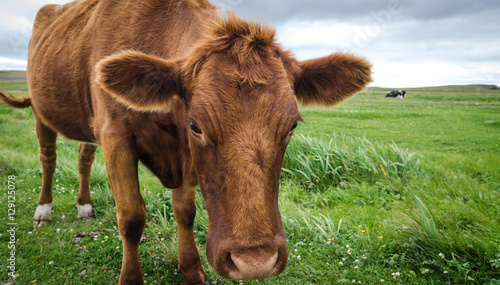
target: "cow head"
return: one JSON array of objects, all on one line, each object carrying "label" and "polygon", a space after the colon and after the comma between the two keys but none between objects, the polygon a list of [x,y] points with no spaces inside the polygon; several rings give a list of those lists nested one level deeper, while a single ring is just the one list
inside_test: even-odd
[{"label": "cow head", "polygon": [[203,40],[183,59],[167,60],[137,52],[128,51],[107,58],[98,65],[98,80],[102,87],[133,109],[152,112],[167,112],[175,97],[180,97],[185,104],[186,112],[185,128],[189,135],[189,145],[194,166],[209,215],[209,229],[207,245],[207,258],[220,276],[235,279],[253,279],[277,275],[285,269],[288,257],[286,241],[278,207],[279,180],[283,157],[288,143],[298,122],[302,120],[297,107],[297,100],[303,104],[335,105],[363,89],[371,80],[370,64],[365,60],[350,54],[338,53],[322,58],[304,61],[296,61],[289,52],[285,52],[275,43],[274,30],[230,17],[209,28]]}]

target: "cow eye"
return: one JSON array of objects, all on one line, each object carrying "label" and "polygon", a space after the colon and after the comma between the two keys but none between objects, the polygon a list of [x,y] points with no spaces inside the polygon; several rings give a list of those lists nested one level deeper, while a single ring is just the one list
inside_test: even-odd
[{"label": "cow eye", "polygon": [[291,132],[292,132],[297,128],[298,124],[298,122],[296,121],[291,128]]},{"label": "cow eye", "polygon": [[190,122],[190,127],[194,134],[195,133],[197,135],[201,135],[202,133],[201,129],[198,126],[195,122]]}]

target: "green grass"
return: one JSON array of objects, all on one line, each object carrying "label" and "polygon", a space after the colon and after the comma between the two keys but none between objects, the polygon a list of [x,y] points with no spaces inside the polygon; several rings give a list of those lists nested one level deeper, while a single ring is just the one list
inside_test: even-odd
[{"label": "green grass", "polygon": [[288,146],[283,166],[284,178],[291,179],[312,190],[320,190],[327,189],[332,186],[338,186],[345,181],[367,181],[374,182],[383,177],[406,181],[421,174],[419,162],[414,153],[407,153],[399,148],[394,144],[375,144],[364,138],[347,137],[345,134],[339,135],[335,133],[328,137],[322,138],[299,135],[294,138]]},{"label": "green grass", "polygon": [[[389,89],[371,88],[342,105],[332,109],[310,108],[301,110],[307,123],[299,125],[287,151],[281,183],[280,207],[290,253],[289,266],[282,275],[264,280],[242,282],[246,284],[339,284],[347,283],[376,284],[500,284],[500,92],[488,86],[447,86],[443,87],[408,89],[407,100],[383,98]],[[17,110],[0,105],[0,185],[1,189],[0,260],[0,284],[9,281],[6,259],[10,253],[8,247],[8,177],[15,174],[17,191],[16,271],[19,275],[13,284],[116,284],[121,264],[121,245],[116,228],[114,201],[108,184],[101,149],[93,166],[91,188],[96,217],[87,221],[77,220],[75,206],[78,186],[77,163],[77,143],[58,138],[58,165],[54,180],[54,207],[51,225],[39,228],[32,225],[41,179],[41,169],[31,109]],[[144,168],[140,166],[140,182],[147,205],[148,219],[140,251],[141,264],[147,284],[179,284],[182,276],[177,273],[177,232],[173,216],[170,191],[162,187],[157,179]],[[204,268],[212,284],[237,284],[241,282],[223,280],[209,267],[204,254],[207,234],[208,220],[202,199],[198,192],[195,234]],[[0,82],[0,89],[10,91],[19,96],[26,95],[26,82]]]}]

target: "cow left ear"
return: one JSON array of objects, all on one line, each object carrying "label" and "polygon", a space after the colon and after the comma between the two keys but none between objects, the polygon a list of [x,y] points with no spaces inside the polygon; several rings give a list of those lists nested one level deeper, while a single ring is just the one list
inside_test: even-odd
[{"label": "cow left ear", "polygon": [[371,64],[366,59],[347,53],[336,53],[325,57],[298,62],[298,68],[296,70],[294,88],[296,96],[299,102],[305,105],[314,105],[331,106],[339,103],[362,90],[372,81],[371,76]]},{"label": "cow left ear", "polygon": [[173,98],[177,95],[181,96],[181,65],[180,61],[165,60],[157,57],[134,51],[124,51],[104,59],[96,65],[96,81],[103,89],[127,106],[140,111],[151,111],[168,112]]}]

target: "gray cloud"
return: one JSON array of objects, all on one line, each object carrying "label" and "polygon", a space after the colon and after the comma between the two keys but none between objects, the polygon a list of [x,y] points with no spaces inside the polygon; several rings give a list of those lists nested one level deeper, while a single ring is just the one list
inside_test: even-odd
[{"label": "gray cloud", "polygon": [[[351,50],[361,54],[373,61],[377,71],[374,77],[385,79],[374,84],[386,84],[392,82],[407,82],[408,86],[417,75],[419,84],[427,84],[421,82],[449,82],[455,78],[445,73],[432,73],[433,78],[426,81],[426,72],[409,73],[416,69],[426,70],[425,63],[437,70],[442,69],[452,73],[454,69],[462,70],[454,75],[461,78],[455,82],[475,82],[473,78],[483,78],[476,83],[500,84],[500,55],[497,51],[500,41],[499,33],[500,29],[500,1],[496,0],[340,0],[251,0],[212,0],[222,7],[237,11],[240,16],[249,19],[257,19],[276,26],[281,43],[287,48],[294,50],[300,59],[321,56],[339,50]],[[26,60],[28,43],[31,30],[30,26],[39,8],[44,4],[70,2],[62,0],[0,0],[0,58]],[[391,72],[398,69],[405,72]]]},{"label": "gray cloud", "polygon": [[249,1],[237,0],[233,1],[227,0],[220,0],[214,2],[225,8],[236,10],[242,16],[249,18],[254,18],[269,22],[274,24],[279,25],[287,21],[296,20],[314,20],[335,19],[358,18],[363,15],[367,16],[371,11],[375,11],[385,9],[387,4],[383,2],[365,0],[343,1],[319,0],[304,1],[302,0],[271,1],[261,0]]},{"label": "gray cloud", "polygon": [[466,0],[448,0],[436,1],[426,0],[422,1],[412,0],[408,8],[408,15],[414,19],[427,20],[431,20],[451,18],[466,16],[485,13],[485,12],[500,11],[500,2],[495,0],[478,1]]},{"label": "gray cloud", "polygon": [[29,40],[29,34],[27,37],[25,34],[16,32],[11,30],[9,31],[0,31],[0,57],[5,57],[17,59],[26,59],[27,55]]},{"label": "gray cloud", "polygon": [[223,7],[236,10],[243,16],[253,18],[258,18],[272,23],[278,25],[291,20],[314,21],[334,19],[340,21],[362,21],[372,18],[382,11],[393,10],[398,10],[402,17],[394,17],[395,19],[404,20],[427,20],[451,18],[491,11],[500,11],[500,1],[494,0],[477,1],[469,0],[389,0],[385,1],[361,0],[353,0],[349,1],[337,0],[311,0],[307,1],[301,0],[276,0],[272,1],[264,0],[255,0],[251,1],[237,0],[217,0],[216,3]]}]

